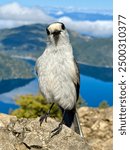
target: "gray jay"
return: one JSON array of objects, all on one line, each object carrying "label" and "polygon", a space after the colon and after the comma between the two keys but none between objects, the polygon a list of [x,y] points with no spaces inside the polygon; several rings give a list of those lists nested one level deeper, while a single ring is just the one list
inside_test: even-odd
[{"label": "gray jay", "polygon": [[80,127],[78,117],[76,111],[76,103],[78,99],[79,95],[80,80],[78,67],[74,57],[73,54],[73,50],[71,45],[70,42],[68,33],[64,24],[60,22],[56,22],[51,24],[46,28],[47,36],[48,36],[47,41],[47,45],[42,55],[37,59],[36,64],[36,70],[38,77],[39,87],[41,92],[45,97],[46,98],[48,103],[52,103],[51,107],[50,108],[46,114],[39,119],[41,125],[43,121],[43,120],[47,120],[48,115],[49,115],[52,108],[55,103],[58,104],[62,111],[63,116],[62,120],[57,128],[56,128],[51,132],[55,132],[57,133],[61,130],[63,122],[66,126],[67,126],[71,128],[76,132],[82,136],[81,128]]}]

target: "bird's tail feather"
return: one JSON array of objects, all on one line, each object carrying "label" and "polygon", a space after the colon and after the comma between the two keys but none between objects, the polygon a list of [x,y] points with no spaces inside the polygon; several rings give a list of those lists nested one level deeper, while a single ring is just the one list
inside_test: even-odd
[{"label": "bird's tail feather", "polygon": [[73,123],[74,125],[74,129],[76,133],[77,133],[82,137],[84,137],[83,134],[82,130],[80,125],[79,118],[77,111],[76,110]]},{"label": "bird's tail feather", "polygon": [[63,120],[64,124],[69,127],[82,137],[83,137],[83,133],[81,128],[78,115],[76,109],[71,109],[73,110],[65,110],[65,112]]}]

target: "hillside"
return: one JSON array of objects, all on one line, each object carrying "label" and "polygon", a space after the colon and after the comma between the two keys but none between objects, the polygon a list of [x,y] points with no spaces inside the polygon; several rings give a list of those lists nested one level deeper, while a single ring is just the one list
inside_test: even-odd
[{"label": "hillside", "polygon": [[0,80],[5,79],[9,79],[10,77],[10,79],[14,78],[12,79],[18,78],[22,78],[26,79],[27,78],[31,78],[35,76],[32,73],[33,69],[32,71],[31,65],[30,65],[24,61],[21,60],[16,58],[13,58],[7,55],[3,54],[0,53]]},{"label": "hillside", "polygon": [[[21,55],[26,55],[32,56],[37,58],[43,51],[45,47],[46,43],[46,33],[45,31],[46,25],[39,24],[35,24],[33,25],[23,26],[11,29],[8,29],[0,30],[0,50],[2,50],[10,53],[11,54],[16,53],[14,54]],[[112,38],[95,38],[87,36],[84,36],[72,31],[69,31],[70,35],[71,42],[74,49],[74,54],[78,61],[89,64],[93,65],[104,66],[112,66]]]},{"label": "hillside", "polygon": [[9,29],[0,30],[0,51],[5,51],[3,52],[8,53],[12,55],[14,55],[13,54],[26,56],[30,55],[36,57],[40,55],[42,50],[45,46],[45,38],[46,34],[44,30],[46,26],[37,24],[37,25],[22,26],[17,28]]}]

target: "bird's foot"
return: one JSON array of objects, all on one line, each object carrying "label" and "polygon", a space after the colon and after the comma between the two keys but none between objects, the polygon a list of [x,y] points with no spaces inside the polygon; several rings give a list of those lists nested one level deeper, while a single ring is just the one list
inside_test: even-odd
[{"label": "bird's foot", "polygon": [[61,122],[58,126],[58,127],[51,131],[52,135],[51,137],[52,137],[60,133],[61,129],[62,131],[63,122]]},{"label": "bird's foot", "polygon": [[39,121],[40,123],[40,127],[42,123],[45,119],[45,122],[47,122],[47,118],[50,114],[50,112],[54,104],[53,102],[50,108],[47,113],[40,117]]},{"label": "bird's foot", "polygon": [[42,123],[45,119],[45,122],[47,122],[47,118],[49,115],[48,111],[47,113],[40,117],[39,121],[40,123],[40,127]]}]

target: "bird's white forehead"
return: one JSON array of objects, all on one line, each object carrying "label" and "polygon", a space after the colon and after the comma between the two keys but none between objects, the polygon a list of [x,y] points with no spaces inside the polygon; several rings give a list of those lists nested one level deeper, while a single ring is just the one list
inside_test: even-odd
[{"label": "bird's white forehead", "polygon": [[56,30],[60,31],[61,29],[61,24],[59,23],[54,23],[50,25],[49,25],[48,29],[51,33],[52,32]]}]

